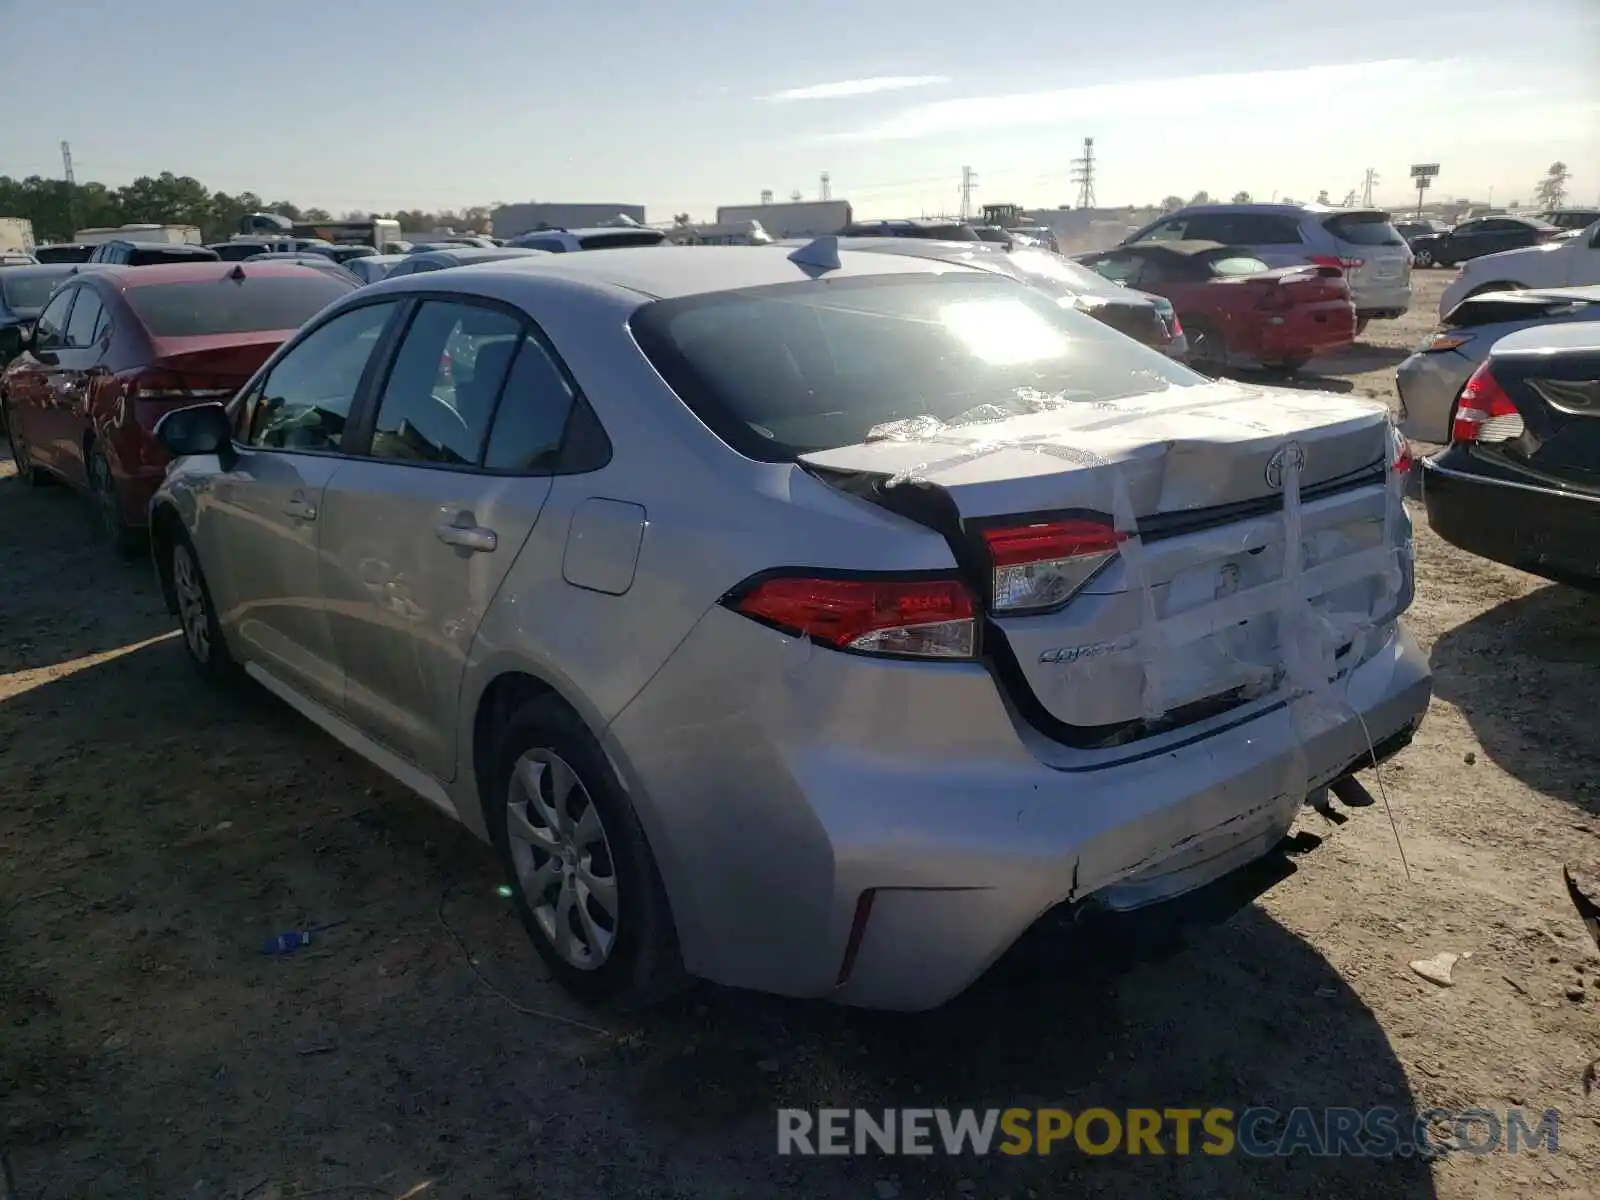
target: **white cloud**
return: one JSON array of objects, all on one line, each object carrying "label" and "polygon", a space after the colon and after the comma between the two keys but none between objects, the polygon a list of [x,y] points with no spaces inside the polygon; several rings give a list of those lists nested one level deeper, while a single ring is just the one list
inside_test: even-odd
[{"label": "white cloud", "polygon": [[1121,118],[1142,114],[1192,125],[1200,112],[1238,107],[1263,116],[1282,106],[1305,102],[1338,121],[1340,110],[1371,109],[1374,100],[1387,99],[1398,83],[1412,93],[1438,80],[1427,78],[1450,64],[1399,60],[1378,61],[1148,80],[1026,93],[947,100],[913,106],[865,129],[824,136],[824,141],[868,141],[910,139],[968,131],[1066,123],[1082,128],[1084,119],[1099,116]]},{"label": "white cloud", "polygon": [[935,75],[916,76],[889,76],[840,81],[789,89],[758,98],[771,103],[844,98],[937,85],[951,81],[948,77]]}]

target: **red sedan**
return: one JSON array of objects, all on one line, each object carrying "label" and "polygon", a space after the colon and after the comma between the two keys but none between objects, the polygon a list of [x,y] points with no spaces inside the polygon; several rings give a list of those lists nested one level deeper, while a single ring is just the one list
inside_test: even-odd
[{"label": "red sedan", "polygon": [[95,496],[106,533],[118,553],[131,554],[141,543],[148,501],[163,477],[167,459],[152,433],[155,422],[170,409],[231,395],[292,332],[323,307],[359,285],[327,271],[293,264],[199,262],[190,264],[92,268],[70,278],[50,297],[31,333],[21,338],[21,352],[0,378],[0,400],[19,477],[30,484],[56,477]]},{"label": "red sedan", "polygon": [[1275,269],[1241,249],[1200,241],[1145,241],[1079,257],[1081,262],[1116,282],[1168,298],[1189,338],[1189,363],[1202,371],[1216,372],[1229,367],[1254,367],[1293,372],[1310,359],[1354,342],[1357,318],[1348,283],[1339,267],[1311,265]]}]

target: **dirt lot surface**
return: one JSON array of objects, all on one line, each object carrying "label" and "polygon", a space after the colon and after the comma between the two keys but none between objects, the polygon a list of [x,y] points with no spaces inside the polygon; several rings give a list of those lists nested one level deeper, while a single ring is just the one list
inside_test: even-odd
[{"label": "dirt lot surface", "polygon": [[[1222,922],[1079,950],[1029,944],[945,1011],[908,1019],[702,988],[645,1015],[595,1017],[566,1000],[545,978],[512,913],[485,848],[262,692],[210,692],[190,669],[146,567],[117,565],[93,537],[87,505],[62,488],[27,490],[0,464],[0,1131],[21,1198],[284,1198],[296,1196],[589,1197],[1441,1197],[1594,1196],[1600,1163],[1600,1094],[1587,1099],[1579,1077],[1600,1046],[1600,961],[1561,889],[1561,862],[1600,868],[1600,603],[1446,548],[1418,520],[1419,590],[1410,625],[1434,656],[1438,696],[1416,743],[1382,773],[1411,872],[1408,882],[1383,805],[1301,819],[1303,853],[1270,862],[1257,899]],[[1208,1105],[1560,1108],[1560,1153],[1381,1161],[1057,1155],[1047,1159],[778,1159],[775,1106]],[[1392,396],[1392,367],[1429,326],[1445,273],[1422,273],[1415,314],[1380,325],[1306,384]],[[307,949],[284,959],[262,955],[264,936],[328,924]],[[1462,955],[1448,989],[1418,978],[1406,964],[1444,952]]]}]

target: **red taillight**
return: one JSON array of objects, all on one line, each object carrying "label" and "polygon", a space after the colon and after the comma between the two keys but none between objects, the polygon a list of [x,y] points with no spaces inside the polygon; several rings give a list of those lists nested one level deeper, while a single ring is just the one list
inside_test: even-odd
[{"label": "red taillight", "polygon": [[206,386],[171,371],[151,368],[130,373],[122,377],[127,399],[132,401],[132,414],[141,427],[152,428],[157,420],[172,408],[207,402],[221,401],[230,398],[237,389],[231,386]]},{"label": "red taillight", "polygon": [[992,607],[995,612],[1010,613],[1048,609],[1064,603],[1117,554],[1124,536],[1102,521],[1074,519],[986,529],[981,533],[993,566]]},{"label": "red taillight", "polygon": [[1493,444],[1507,441],[1522,435],[1525,429],[1524,421],[1514,402],[1499,384],[1486,361],[1477,368],[1460,393],[1452,428],[1451,439],[1453,443]]},{"label": "red taillight", "polygon": [[832,578],[784,575],[762,580],[729,605],[736,611],[776,627],[840,649],[884,655],[942,658],[972,658],[977,650],[976,604],[966,586],[957,578],[908,579]]},{"label": "red taillight", "polygon": [[1180,319],[1174,312],[1170,317],[1170,333],[1173,340],[1184,335],[1184,330]]},{"label": "red taillight", "polygon": [[1391,426],[1391,440],[1394,453],[1391,462],[1391,467],[1394,472],[1402,475],[1408,473],[1414,465],[1414,456],[1409,440],[1396,429]]},{"label": "red taillight", "polygon": [[1331,267],[1346,271],[1358,269],[1364,265],[1364,259],[1358,258],[1329,255],[1312,255],[1309,260],[1313,265]]}]

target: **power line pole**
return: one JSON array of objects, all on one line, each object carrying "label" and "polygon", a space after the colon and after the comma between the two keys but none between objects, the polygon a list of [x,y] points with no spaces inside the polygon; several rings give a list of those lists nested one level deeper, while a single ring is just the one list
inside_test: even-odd
[{"label": "power line pole", "polygon": [[822,172],[820,178],[820,200],[825,201],[831,200],[831,180],[829,172]]},{"label": "power line pole", "polygon": [[971,216],[971,203],[972,193],[977,185],[977,175],[970,166],[962,166],[962,181],[960,187],[961,202],[960,209],[960,220],[965,221]]},{"label": "power line pole", "polygon": [[1379,182],[1379,175],[1375,169],[1368,167],[1365,172],[1362,194],[1362,206],[1370,209],[1374,204],[1373,197],[1375,185]]},{"label": "power line pole", "polygon": [[77,216],[76,211],[76,184],[69,141],[63,140],[60,145],[63,159],[64,177],[67,187],[67,205],[69,224],[73,227],[72,232],[76,231]]},{"label": "power line pole", "polygon": [[1096,207],[1094,176],[1095,171],[1094,140],[1091,136],[1084,139],[1083,157],[1073,160],[1071,180],[1079,186],[1078,205],[1079,209],[1091,209]]}]

